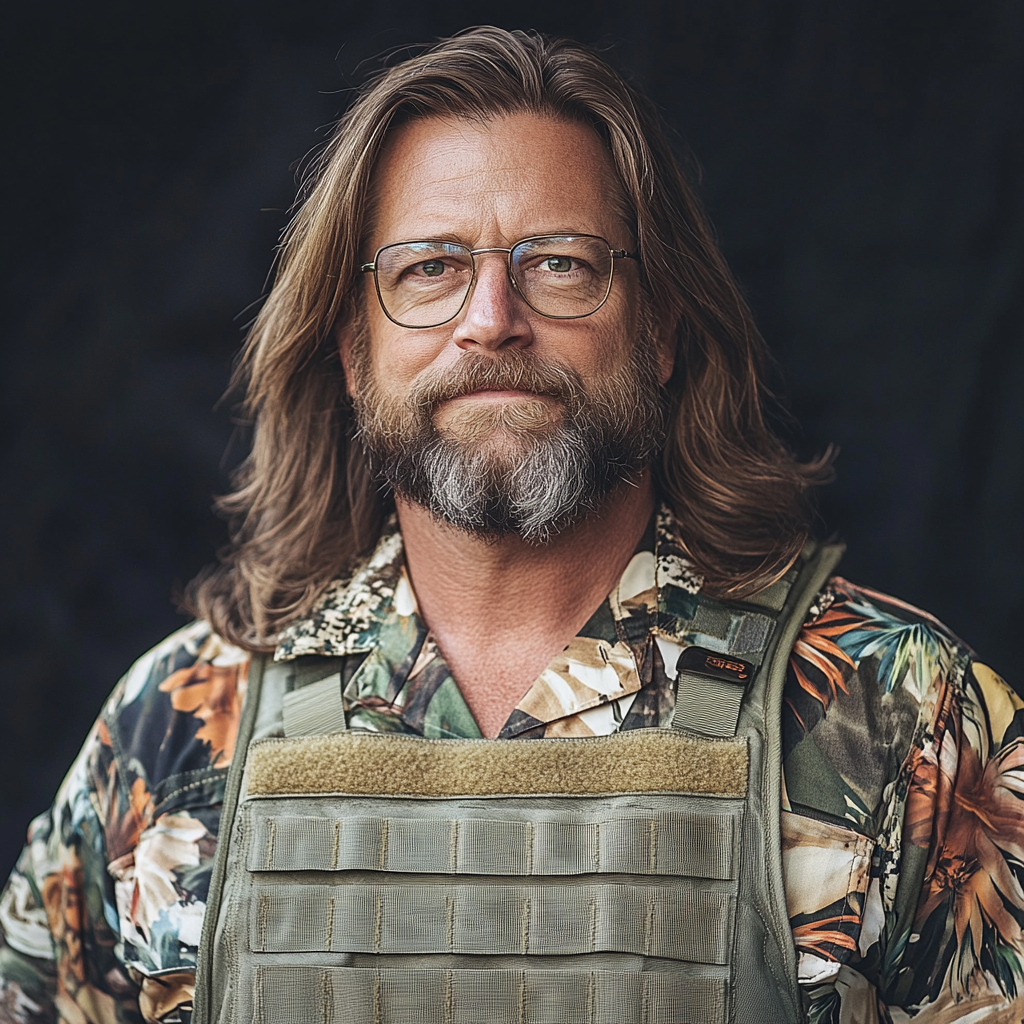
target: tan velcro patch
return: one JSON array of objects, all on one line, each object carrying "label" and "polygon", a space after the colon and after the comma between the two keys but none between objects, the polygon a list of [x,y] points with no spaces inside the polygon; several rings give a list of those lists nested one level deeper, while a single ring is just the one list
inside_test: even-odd
[{"label": "tan velcro patch", "polygon": [[741,798],[746,794],[749,757],[745,738],[711,739],[671,730],[645,728],[603,737],[514,740],[433,740],[399,735],[359,732],[257,741],[248,752],[248,795],[329,794],[436,797],[518,795],[590,795],[620,793],[667,792]]}]

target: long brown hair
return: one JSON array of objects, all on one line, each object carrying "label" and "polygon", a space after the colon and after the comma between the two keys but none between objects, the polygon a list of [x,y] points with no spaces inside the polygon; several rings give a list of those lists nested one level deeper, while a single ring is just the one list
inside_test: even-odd
[{"label": "long brown hair", "polygon": [[644,291],[658,322],[677,325],[675,370],[670,381],[667,441],[654,469],[658,488],[679,519],[686,548],[713,592],[737,597],[754,592],[785,573],[809,534],[806,491],[829,476],[827,458],[802,465],[769,429],[763,414],[765,347],[692,190],[686,182],[653,107],[587,46],[534,33],[486,27],[470,29],[382,72],[362,89],[320,155],[310,166],[279,252],[275,283],[248,336],[236,373],[254,429],[251,453],[236,473],[236,491],[218,500],[218,509],[231,520],[231,542],[216,566],[192,582],[189,605],[224,637],[253,649],[267,648],[285,624],[306,612],[328,583],[376,542],[390,499],[371,476],[357,439],[337,350],[336,327],[357,315],[356,278],[368,216],[374,167],[389,129],[412,119],[439,115],[480,119],[523,111],[552,115],[593,127],[611,155],[642,257]]}]

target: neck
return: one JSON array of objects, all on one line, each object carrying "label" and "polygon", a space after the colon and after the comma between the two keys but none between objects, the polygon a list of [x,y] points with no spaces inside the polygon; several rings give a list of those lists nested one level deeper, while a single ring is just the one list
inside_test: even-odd
[{"label": "neck", "polygon": [[516,703],[555,655],[569,643],[616,584],[643,534],[655,505],[650,474],[646,472],[635,485],[620,484],[609,496],[601,510],[541,545],[528,544],[518,537],[476,537],[441,523],[421,506],[399,500],[397,504],[407,566],[420,611],[486,735],[495,735]]}]

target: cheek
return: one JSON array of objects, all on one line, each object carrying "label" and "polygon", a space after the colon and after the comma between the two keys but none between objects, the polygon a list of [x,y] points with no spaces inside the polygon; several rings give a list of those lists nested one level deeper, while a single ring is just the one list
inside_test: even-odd
[{"label": "cheek", "polygon": [[614,372],[628,363],[631,351],[637,337],[637,327],[634,317],[626,315],[625,311],[610,311],[616,314],[603,319],[594,325],[595,329],[585,339],[581,339],[577,347],[578,365],[581,370],[595,372]]},{"label": "cheek", "polygon": [[454,357],[449,353],[448,336],[398,327],[385,319],[385,323],[371,326],[371,365],[378,384],[386,390],[404,390],[424,372],[441,370],[445,363],[454,362],[458,355],[458,349],[454,350]]}]

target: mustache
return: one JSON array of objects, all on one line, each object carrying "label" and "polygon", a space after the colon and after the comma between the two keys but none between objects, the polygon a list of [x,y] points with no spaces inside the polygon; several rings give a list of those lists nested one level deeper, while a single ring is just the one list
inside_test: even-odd
[{"label": "mustache", "polygon": [[461,357],[453,367],[418,382],[409,395],[410,403],[431,415],[444,402],[478,391],[519,391],[557,399],[563,402],[571,412],[582,406],[586,394],[582,380],[576,372],[559,364],[541,361],[531,354],[516,351],[500,357],[490,357],[472,354]]}]

